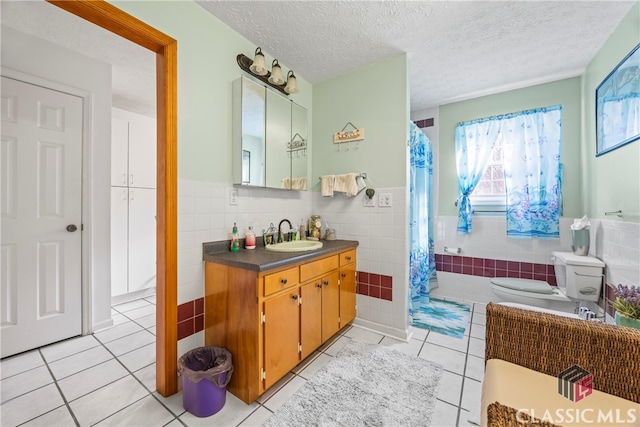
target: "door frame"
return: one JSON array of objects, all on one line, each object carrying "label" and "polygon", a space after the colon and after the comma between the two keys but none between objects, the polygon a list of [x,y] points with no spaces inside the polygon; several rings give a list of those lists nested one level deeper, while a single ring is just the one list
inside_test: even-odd
[{"label": "door frame", "polygon": [[103,0],[46,0],[50,3],[75,15],[156,53],[157,119],[157,188],[156,271],[157,275],[156,292],[156,390],[165,397],[177,393],[177,377],[177,41],[156,29]]}]

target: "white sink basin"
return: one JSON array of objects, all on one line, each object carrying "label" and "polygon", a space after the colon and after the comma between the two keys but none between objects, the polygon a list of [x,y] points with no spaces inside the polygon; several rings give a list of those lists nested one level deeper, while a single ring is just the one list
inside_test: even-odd
[{"label": "white sink basin", "polygon": [[303,240],[284,242],[266,246],[266,251],[283,252],[299,252],[315,250],[319,249],[323,247],[323,243],[321,241]]}]

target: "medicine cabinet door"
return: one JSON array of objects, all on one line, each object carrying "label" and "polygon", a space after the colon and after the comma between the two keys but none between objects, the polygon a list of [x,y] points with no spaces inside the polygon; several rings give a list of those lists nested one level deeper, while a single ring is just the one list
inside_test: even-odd
[{"label": "medicine cabinet door", "polygon": [[272,91],[267,90],[266,117],[266,174],[265,186],[271,188],[286,188],[284,185],[286,180],[291,177],[291,164],[289,155],[287,148],[291,138],[291,101]]},{"label": "medicine cabinet door", "polygon": [[233,148],[233,183],[261,187],[265,185],[265,114],[266,88],[246,78],[242,78],[235,81],[233,85],[233,115],[234,125]]},{"label": "medicine cabinet door", "polygon": [[[304,178],[306,183],[308,172],[308,138],[307,131],[308,133],[307,109],[293,102],[291,103],[292,123],[292,129],[291,133],[292,137],[291,146],[291,152],[292,180],[299,178]],[[308,186],[303,186],[307,188]]]}]

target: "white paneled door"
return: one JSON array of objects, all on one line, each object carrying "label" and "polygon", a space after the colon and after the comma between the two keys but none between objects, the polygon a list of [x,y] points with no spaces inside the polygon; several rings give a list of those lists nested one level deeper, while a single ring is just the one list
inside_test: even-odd
[{"label": "white paneled door", "polygon": [[81,334],[82,328],[81,285],[81,228],[82,156],[82,98],[7,78],[2,76],[1,95],[1,151],[0,155],[1,219],[1,278],[0,313],[1,357],[7,356]]}]

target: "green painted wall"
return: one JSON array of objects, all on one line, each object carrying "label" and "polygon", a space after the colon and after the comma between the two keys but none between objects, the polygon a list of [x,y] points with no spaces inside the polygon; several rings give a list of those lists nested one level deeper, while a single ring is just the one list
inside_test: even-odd
[{"label": "green painted wall", "polygon": [[[406,144],[408,137],[409,103],[408,67],[407,56],[402,55],[358,70],[322,83],[314,85],[313,104],[313,136],[312,189],[320,191],[319,176],[352,172],[366,172],[368,176],[367,183],[373,187],[406,187]],[[359,142],[357,149],[355,143],[351,143],[351,149],[346,151],[348,144],[340,144],[342,150],[338,153],[338,144],[333,143],[333,134],[341,130],[349,122],[365,130],[365,140]]]},{"label": "green painted wall", "polygon": [[580,133],[581,128],[580,77],[575,77],[554,82],[477,98],[446,105],[440,107],[439,156],[438,172],[439,176],[439,215],[457,216],[457,209],[454,205],[458,192],[455,150],[455,125],[460,122],[535,108],[563,104],[563,138],[562,161],[564,165],[563,191],[564,195],[564,217],[580,217],[584,215],[581,192]]},{"label": "green painted wall", "polygon": [[623,210],[623,221],[640,222],[640,139],[595,158],[596,144],[595,113],[595,89],[613,69],[640,41],[640,1],[635,5],[602,47],[587,67],[581,81],[583,117],[582,143],[582,161],[584,165],[582,173],[583,191],[586,212],[589,217],[597,218],[618,219],[614,216],[605,216],[604,211]]},{"label": "green painted wall", "polygon": [[[114,5],[172,37],[178,41],[178,176],[181,178],[215,182],[231,182],[232,108],[232,81],[240,77],[243,73],[236,63],[237,54],[242,53],[252,58],[256,46],[206,11],[195,2],[187,1],[113,1]],[[311,118],[312,86],[297,74],[300,93],[291,96],[292,100],[308,109]],[[270,64],[273,58],[265,51],[266,61]],[[283,72],[289,71],[283,63]]]}]

